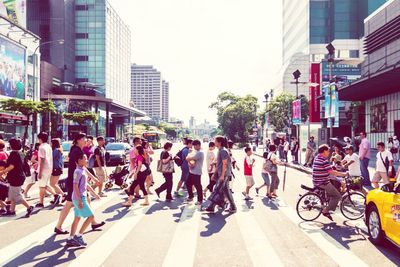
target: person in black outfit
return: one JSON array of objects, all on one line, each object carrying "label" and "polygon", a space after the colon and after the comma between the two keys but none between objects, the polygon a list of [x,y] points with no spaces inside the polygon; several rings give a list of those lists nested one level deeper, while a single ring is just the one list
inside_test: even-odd
[{"label": "person in black outfit", "polygon": [[[165,182],[158,188],[155,191],[158,197],[160,197],[160,193],[161,193],[166,190],[167,192],[166,197],[166,201],[171,201],[173,200],[172,196],[173,180],[173,173],[163,173],[164,179],[165,177]],[[166,164],[174,159],[170,153],[169,153],[173,145],[171,142],[166,142],[164,146],[164,150],[165,151],[161,152],[160,158],[163,162],[163,164]]]}]

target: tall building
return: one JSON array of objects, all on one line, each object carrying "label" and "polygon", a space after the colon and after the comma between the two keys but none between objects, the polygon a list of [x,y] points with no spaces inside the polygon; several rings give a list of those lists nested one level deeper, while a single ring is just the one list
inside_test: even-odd
[{"label": "tall building", "polygon": [[163,120],[168,122],[169,112],[169,83],[162,79],[161,72],[152,66],[150,65],[139,65],[133,64],[131,67],[131,101],[135,104],[137,108],[146,112],[148,116],[156,120]]},{"label": "tall building", "polygon": [[[310,62],[319,62],[326,57],[327,52],[325,46],[332,41],[336,49],[336,58],[346,59],[359,58],[362,50],[360,39],[364,34],[363,23],[364,19],[387,0],[283,0],[283,54],[282,56],[283,64],[276,90],[277,95],[283,92],[295,94],[296,90],[294,85],[290,83],[293,79],[292,73],[298,68],[302,74],[300,80],[304,81],[308,81],[309,75]],[[304,85],[299,87],[299,94],[303,94],[308,95],[308,86]]]},{"label": "tall building", "polygon": [[164,80],[162,82],[162,120],[164,120],[166,122],[170,121],[169,120],[169,82],[168,82]]}]

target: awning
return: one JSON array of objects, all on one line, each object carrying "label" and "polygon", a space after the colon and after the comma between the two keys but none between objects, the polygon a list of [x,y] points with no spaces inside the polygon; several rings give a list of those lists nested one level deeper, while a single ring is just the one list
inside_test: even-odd
[{"label": "awning", "polygon": [[363,101],[385,95],[393,93],[400,92],[400,67],[396,67],[387,68],[383,70],[367,76],[360,79],[347,86],[343,87],[339,89],[339,100],[344,101]]}]

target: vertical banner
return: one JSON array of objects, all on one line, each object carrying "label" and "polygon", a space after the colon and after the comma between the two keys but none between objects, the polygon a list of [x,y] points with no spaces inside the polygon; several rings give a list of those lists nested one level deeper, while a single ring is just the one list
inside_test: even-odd
[{"label": "vertical banner", "polygon": [[330,103],[330,99],[331,101],[330,94],[330,88],[329,84],[324,84],[323,88],[324,98],[324,118],[326,118],[326,119],[331,117],[330,114],[331,116],[330,110],[331,112]]},{"label": "vertical banner", "polygon": [[330,115],[333,119],[334,117],[334,123],[333,127],[339,127],[339,105],[338,92],[337,88],[336,83],[331,83],[330,87],[331,97],[331,113]]},{"label": "vertical banner", "polygon": [[[318,99],[320,95],[320,85],[313,87],[309,87],[309,121],[312,123],[321,121],[320,107],[320,103]],[[321,82],[321,64],[319,63],[312,63],[310,69],[310,75],[309,79],[310,83],[320,84]]]},{"label": "vertical banner", "polygon": [[293,124],[296,125],[300,125],[301,123],[301,100],[299,99],[292,102],[293,112]]}]

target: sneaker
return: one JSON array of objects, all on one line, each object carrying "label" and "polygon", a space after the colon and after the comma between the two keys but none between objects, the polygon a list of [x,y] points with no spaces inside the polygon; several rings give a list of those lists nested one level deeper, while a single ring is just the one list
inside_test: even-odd
[{"label": "sneaker", "polygon": [[54,233],[57,235],[62,235],[69,234],[69,232],[65,230],[64,231],[57,228],[54,228]]},{"label": "sneaker", "polygon": [[259,189],[257,188],[255,188],[256,193],[258,196],[259,192]]},{"label": "sneaker", "polygon": [[76,240],[74,239],[76,238],[70,238],[72,239],[67,239],[66,243],[66,247],[81,247],[81,244]]},{"label": "sneaker", "polygon": [[27,218],[30,216],[34,209],[33,205],[32,207],[31,205],[27,210],[27,212],[25,216]]},{"label": "sneaker", "polygon": [[38,203],[34,206],[37,208],[44,208],[44,205],[42,203]]},{"label": "sneaker", "polygon": [[8,211],[2,215],[5,216],[16,216],[16,212],[15,211],[13,212],[11,211]]},{"label": "sneaker", "polygon": [[235,209],[229,209],[228,212],[232,214],[237,212],[237,210]]},{"label": "sneaker", "polygon": [[160,191],[159,193],[156,189],[155,191],[156,193],[158,198],[160,198]]},{"label": "sneaker", "polygon": [[184,201],[187,203],[189,203],[193,201],[193,198],[188,198]]},{"label": "sneaker", "polygon": [[183,197],[183,192],[179,191],[180,192],[176,192],[177,196],[179,197]]},{"label": "sneaker", "polygon": [[57,195],[54,196],[54,200],[52,204],[55,206],[59,204],[60,204],[61,196],[57,194]]},{"label": "sneaker", "polygon": [[81,245],[79,246],[87,246],[87,244],[84,240],[82,236],[74,236],[73,239]]},{"label": "sneaker", "polygon": [[245,197],[246,202],[247,201],[252,200],[254,199],[249,196]]},{"label": "sneaker", "polygon": [[92,226],[92,230],[95,230],[105,225],[105,223],[103,220],[101,223],[92,225],[91,228]]}]

